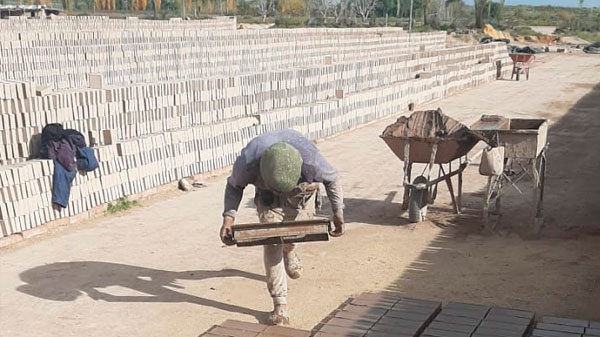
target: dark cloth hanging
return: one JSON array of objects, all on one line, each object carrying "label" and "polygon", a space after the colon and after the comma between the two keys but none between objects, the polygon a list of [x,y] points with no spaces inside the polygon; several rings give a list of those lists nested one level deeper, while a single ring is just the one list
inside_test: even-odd
[{"label": "dark cloth hanging", "polygon": [[77,171],[75,170],[70,171],[65,168],[58,160],[54,160],[53,184],[52,197],[52,202],[62,207],[63,209],[67,207],[70,195],[71,184],[76,175]]},{"label": "dark cloth hanging", "polygon": [[98,163],[93,150],[87,146],[84,136],[78,131],[73,129],[64,129],[61,124],[54,123],[46,125],[42,131],[40,154],[41,158],[54,160],[53,185],[52,202],[64,208],[67,207],[70,195],[71,184],[77,173],[77,169],[88,172],[98,168]]}]

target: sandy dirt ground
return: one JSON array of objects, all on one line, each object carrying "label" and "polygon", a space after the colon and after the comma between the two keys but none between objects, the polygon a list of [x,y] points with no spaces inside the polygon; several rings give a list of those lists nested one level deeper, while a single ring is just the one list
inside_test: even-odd
[{"label": "sandy dirt ground", "polygon": [[[300,245],[298,249],[306,270],[300,280],[288,282],[293,327],[310,329],[348,297],[366,291],[393,290],[410,297],[461,301],[531,309],[544,314],[600,320],[600,185],[596,179],[600,166],[597,146],[600,142],[600,57],[582,55],[546,55],[532,71],[531,81],[497,81],[426,106],[442,108],[444,112],[470,125],[483,113],[548,118],[551,123],[546,207],[546,225],[539,240],[522,239],[529,198],[515,194],[516,202],[508,203],[496,234],[482,234],[478,216],[485,179],[479,175],[475,163],[467,169],[465,179],[465,215],[452,216],[446,189],[442,185],[430,221],[409,227],[401,210],[402,164],[377,136],[394,119],[387,119],[318,143],[321,150],[340,173],[346,193],[348,231],[344,237],[326,242]],[[120,216],[109,216],[36,238],[0,251],[0,336],[197,336],[213,325],[230,318],[262,323],[272,306],[265,287],[261,248],[224,248],[218,239],[225,175],[208,181],[208,187],[189,193],[171,193]],[[238,223],[257,220],[249,198],[254,191],[248,188]]]}]

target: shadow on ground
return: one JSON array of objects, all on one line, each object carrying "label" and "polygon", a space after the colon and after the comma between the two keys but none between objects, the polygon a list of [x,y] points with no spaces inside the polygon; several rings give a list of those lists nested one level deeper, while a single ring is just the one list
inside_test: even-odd
[{"label": "shadow on ground", "polygon": [[[91,261],[79,261],[56,263],[35,267],[20,274],[21,280],[25,283],[16,289],[20,292],[47,300],[60,301],[73,301],[84,294],[97,301],[116,302],[141,302],[162,303],[185,302],[211,307],[226,311],[255,316],[259,322],[264,322],[268,313],[179,292],[173,289],[183,289],[177,284],[177,280],[201,280],[209,278],[241,277],[253,280],[264,281],[264,276],[239,270],[231,269],[217,271],[201,270],[177,272],[154,269],[115,263]],[[113,295],[102,291],[103,288],[117,286],[130,289],[145,294],[137,296],[125,296]]]},{"label": "shadow on ground", "polygon": [[[481,236],[481,221],[478,216],[482,201],[483,192],[472,193],[465,196],[470,216],[460,216],[450,220],[451,225],[442,228],[430,244],[387,290],[407,296],[434,300],[457,301],[533,310],[539,314],[595,320],[600,320],[600,260],[598,256],[600,225],[600,184],[597,176],[600,171],[600,154],[597,147],[600,142],[600,83],[575,104],[563,117],[549,128],[548,136],[549,148],[547,154],[548,162],[544,208],[545,223],[540,240],[521,240],[521,228],[530,215],[531,195],[513,192],[511,201],[502,203],[503,214],[500,223],[504,230],[491,236]],[[433,226],[427,222],[418,226]],[[433,223],[437,212],[432,212]]]},{"label": "shadow on ground", "polygon": [[[600,83],[583,97],[559,120],[550,126],[548,132],[547,171],[543,207],[544,222],[541,233],[542,237],[563,238],[575,238],[580,235],[600,234],[600,206],[600,176],[600,154],[597,147],[600,142]],[[522,194],[510,186],[504,190],[497,229],[506,233],[517,233],[522,236],[528,236],[531,223],[530,217],[533,204],[531,181],[524,178],[518,185]],[[480,207],[485,193],[485,187],[470,196],[480,198]]]}]

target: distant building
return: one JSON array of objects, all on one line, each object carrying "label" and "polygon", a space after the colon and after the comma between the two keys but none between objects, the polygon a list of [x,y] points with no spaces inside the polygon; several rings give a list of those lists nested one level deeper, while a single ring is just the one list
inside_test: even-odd
[{"label": "distant building", "polygon": [[41,6],[37,5],[29,6],[17,5],[19,6],[7,5],[0,5],[0,19],[5,19],[9,17],[14,17],[37,18],[44,17],[52,15],[59,15],[62,11],[58,9],[52,8],[48,8],[45,6]]}]

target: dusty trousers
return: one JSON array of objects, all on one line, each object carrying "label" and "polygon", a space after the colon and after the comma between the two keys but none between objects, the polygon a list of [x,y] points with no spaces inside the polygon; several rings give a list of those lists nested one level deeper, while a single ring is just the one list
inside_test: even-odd
[{"label": "dusty trousers", "polygon": [[[281,194],[277,195],[269,191],[257,191],[254,201],[257,208],[260,223],[279,222],[286,220],[308,220],[313,218],[315,213],[315,203],[317,196],[318,184],[311,184],[303,183],[289,193]],[[275,305],[280,304],[287,304],[287,277],[284,262],[285,257],[294,254],[295,244],[264,245],[264,262],[265,266],[267,287]]]}]

